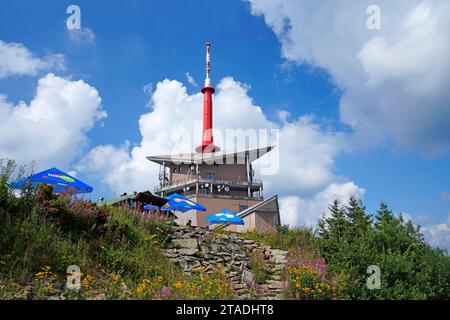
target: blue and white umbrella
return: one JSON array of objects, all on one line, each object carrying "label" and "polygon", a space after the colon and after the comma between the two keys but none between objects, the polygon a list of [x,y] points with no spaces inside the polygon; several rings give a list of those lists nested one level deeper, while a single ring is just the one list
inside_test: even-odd
[{"label": "blue and white umbrella", "polygon": [[148,204],[144,206],[143,209],[146,210],[158,210],[159,208],[158,206],[150,204]]},{"label": "blue and white umbrella", "polygon": [[205,220],[213,224],[227,224],[244,225],[244,221],[232,211],[225,209],[220,211],[219,211],[210,215],[205,218]]},{"label": "blue and white umbrella", "polygon": [[93,188],[72,176],[56,168],[53,168],[34,174],[29,177],[23,178],[13,182],[9,183],[9,187],[17,189],[22,189],[28,187],[38,188],[36,187],[42,183],[51,185],[55,186],[53,192],[57,193],[62,192],[73,192],[74,194],[83,193],[89,193],[93,191]]},{"label": "blue and white umbrella", "polygon": [[176,193],[175,193],[165,198],[169,199],[169,200],[165,205],[161,207],[161,210],[166,211],[178,211],[185,212],[191,210],[195,210],[206,211],[205,207],[195,202]]}]

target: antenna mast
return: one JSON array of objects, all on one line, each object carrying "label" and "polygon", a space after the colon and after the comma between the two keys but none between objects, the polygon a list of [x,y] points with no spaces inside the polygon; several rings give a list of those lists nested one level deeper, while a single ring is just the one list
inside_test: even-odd
[{"label": "antenna mast", "polygon": [[212,95],[215,91],[215,90],[211,83],[210,74],[210,57],[211,43],[207,42],[206,45],[206,76],[204,85],[201,91],[204,95],[203,108],[203,125],[202,144],[196,148],[196,151],[200,153],[213,153],[221,149],[213,144],[213,123]]}]

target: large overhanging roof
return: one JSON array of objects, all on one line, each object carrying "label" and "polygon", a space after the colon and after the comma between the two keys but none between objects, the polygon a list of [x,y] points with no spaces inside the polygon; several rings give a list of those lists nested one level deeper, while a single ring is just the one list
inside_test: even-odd
[{"label": "large overhanging roof", "polygon": [[256,160],[272,150],[276,146],[269,146],[267,147],[259,148],[248,150],[233,152],[226,152],[224,151],[212,153],[191,153],[167,155],[155,156],[151,156],[147,157],[148,160],[159,164],[164,164],[168,166],[172,165],[189,164],[245,164],[245,158],[248,156],[250,163]]}]

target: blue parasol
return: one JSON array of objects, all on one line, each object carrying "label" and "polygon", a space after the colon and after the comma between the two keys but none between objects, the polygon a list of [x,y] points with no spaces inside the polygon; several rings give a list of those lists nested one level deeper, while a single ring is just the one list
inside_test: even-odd
[{"label": "blue parasol", "polygon": [[71,192],[75,194],[82,193],[89,193],[93,191],[93,188],[77,179],[69,175],[56,168],[52,168],[35,174],[29,177],[20,179],[16,181],[9,183],[10,188],[21,189],[31,186],[35,189],[41,183],[53,185],[54,187],[54,192],[58,193],[61,192]]},{"label": "blue parasol", "polygon": [[220,211],[219,211],[206,217],[205,220],[213,224],[229,224],[244,225],[244,221],[232,211],[225,209]]},{"label": "blue parasol", "polygon": [[158,210],[159,208],[158,206],[150,204],[148,204],[144,206],[143,209],[146,210]]},{"label": "blue parasol", "polygon": [[178,211],[185,212],[191,210],[195,210],[206,211],[205,207],[195,202],[176,193],[170,195],[166,198],[170,200],[166,204],[160,208],[162,209],[160,210],[167,211]]}]

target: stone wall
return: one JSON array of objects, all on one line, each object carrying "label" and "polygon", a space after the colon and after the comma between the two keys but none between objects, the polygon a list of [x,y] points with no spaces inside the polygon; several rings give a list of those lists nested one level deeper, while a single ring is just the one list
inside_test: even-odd
[{"label": "stone wall", "polygon": [[[236,298],[241,299],[257,298],[264,299],[282,299],[285,285],[281,280],[281,274],[286,258],[287,252],[260,245],[254,241],[241,238],[236,234],[216,234],[205,228],[195,227],[173,227],[173,233],[170,241],[164,251],[164,255],[182,268],[185,273],[189,275],[202,272],[211,273],[220,265],[224,268],[233,286]],[[254,276],[249,266],[250,257],[250,253],[258,250],[263,253],[265,259],[271,267],[266,283],[255,286],[255,281]]]}]

